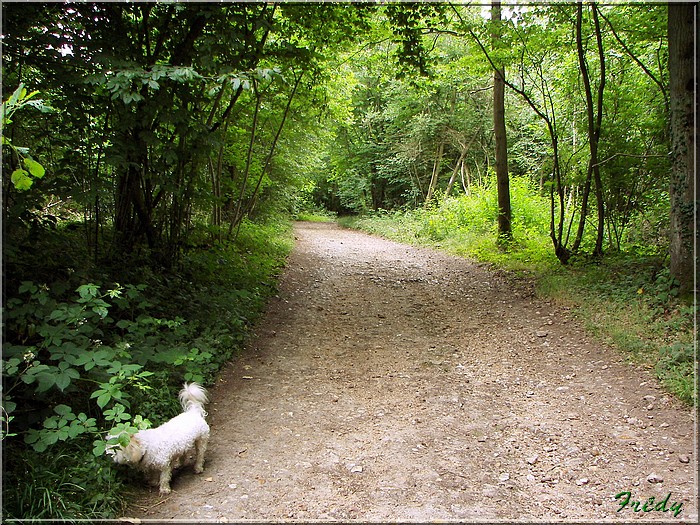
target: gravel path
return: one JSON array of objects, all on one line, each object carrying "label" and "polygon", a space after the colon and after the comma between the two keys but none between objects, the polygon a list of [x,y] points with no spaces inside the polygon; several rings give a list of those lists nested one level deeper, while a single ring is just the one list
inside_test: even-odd
[{"label": "gravel path", "polygon": [[209,406],[212,435],[204,474],[196,475],[186,468],[173,479],[173,493],[164,497],[144,485],[126,515],[142,519],[202,521],[461,521],[698,521],[695,412],[674,402],[646,369],[625,363],[620,354],[591,340],[563,308],[536,299],[528,287],[466,260],[339,228],[333,224],[297,223],[297,242],[275,297],[247,350],[221,373]]}]

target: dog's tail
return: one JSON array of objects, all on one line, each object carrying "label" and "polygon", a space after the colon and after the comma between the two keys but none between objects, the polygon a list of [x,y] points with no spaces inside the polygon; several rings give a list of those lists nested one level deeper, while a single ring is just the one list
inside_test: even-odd
[{"label": "dog's tail", "polygon": [[194,410],[200,412],[204,418],[207,414],[203,407],[209,401],[207,391],[198,384],[193,382],[194,383],[184,383],[183,389],[179,392],[179,399],[184,412]]}]

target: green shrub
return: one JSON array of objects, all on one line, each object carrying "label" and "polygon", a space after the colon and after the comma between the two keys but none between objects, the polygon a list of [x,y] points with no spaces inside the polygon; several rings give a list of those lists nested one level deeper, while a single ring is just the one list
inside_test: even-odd
[{"label": "green shrub", "polygon": [[124,508],[123,494],[124,486],[117,473],[105,458],[98,458],[91,451],[91,439],[78,439],[52,446],[49,454],[36,454],[33,450],[24,448],[15,443],[4,443],[3,488],[3,515],[5,519],[96,520],[112,518]]},{"label": "green shrub", "polygon": [[464,256],[491,263],[513,270],[545,269],[558,264],[549,237],[549,204],[526,177],[512,177],[511,182],[511,194],[513,239],[505,249],[497,241],[497,198],[495,181],[490,181],[482,186],[473,186],[470,194],[457,197],[438,196],[429,207],[401,212],[388,213],[382,212],[368,216],[340,219],[339,224],[351,227],[355,227],[402,242],[431,245],[460,256]]},{"label": "green shrub", "polygon": [[[3,347],[2,438],[7,458],[5,480],[14,479],[16,483],[4,483],[3,512],[5,516],[54,519],[103,518],[115,517],[123,503],[123,491],[110,459],[104,455],[106,434],[112,430],[125,441],[130,433],[161,423],[180,412],[177,393],[184,380],[211,384],[219,370],[240,348],[252,324],[262,312],[267,298],[276,292],[276,280],[292,244],[288,222],[257,224],[244,220],[237,243],[195,247],[182,255],[179,267],[166,274],[135,265],[73,272],[74,278],[61,278],[47,285],[24,280],[8,292],[4,313],[5,339]],[[90,274],[117,277],[141,275],[140,284],[105,284],[96,280],[69,288],[76,279],[88,279]],[[67,244],[42,243],[42,247],[59,251]],[[54,264],[61,256],[45,258]],[[50,455],[49,463],[40,459]],[[45,275],[38,266],[36,274]]]}]

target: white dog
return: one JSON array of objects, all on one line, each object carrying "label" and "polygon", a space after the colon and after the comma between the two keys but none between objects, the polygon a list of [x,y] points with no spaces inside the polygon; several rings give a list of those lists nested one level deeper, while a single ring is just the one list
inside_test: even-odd
[{"label": "white dog", "polygon": [[[131,436],[129,444],[125,447],[116,446],[108,447],[107,453],[113,456],[114,461],[119,464],[127,464],[143,471],[152,482],[157,478],[161,494],[171,493],[170,482],[173,470],[187,463],[188,453],[194,452],[194,473],[203,472],[204,456],[208,442],[210,429],[205,420],[206,413],[203,406],[209,401],[206,390],[196,383],[185,383],[179,397],[183,412],[157,428],[142,430]],[[109,439],[117,436],[108,436]]]}]

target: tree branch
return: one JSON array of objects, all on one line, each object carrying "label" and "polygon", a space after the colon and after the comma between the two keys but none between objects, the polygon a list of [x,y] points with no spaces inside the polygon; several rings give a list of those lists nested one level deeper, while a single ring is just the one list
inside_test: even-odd
[{"label": "tree branch", "polygon": [[645,73],[657,85],[663,96],[667,114],[669,109],[669,101],[667,92],[663,84],[641,61],[632,51],[619,36],[609,19],[598,9],[598,14],[603,18],[609,27],[613,35],[617,41],[634,62],[638,64]]}]

